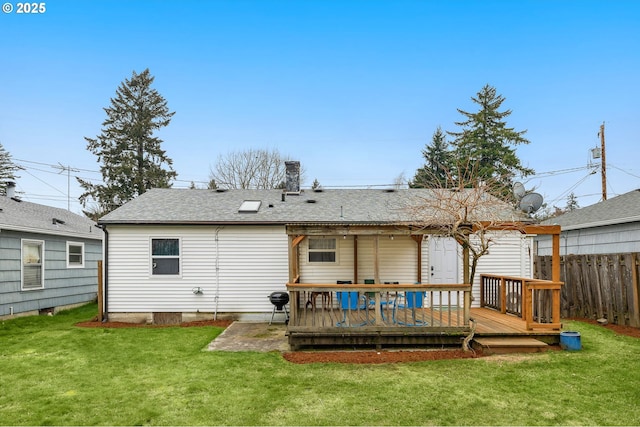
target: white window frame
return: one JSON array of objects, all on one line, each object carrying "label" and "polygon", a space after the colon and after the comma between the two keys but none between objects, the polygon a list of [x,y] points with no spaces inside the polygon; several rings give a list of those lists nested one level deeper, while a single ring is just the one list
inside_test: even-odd
[{"label": "white window frame", "polygon": [[[337,264],[339,259],[338,258],[338,239],[335,237],[309,237],[307,247],[308,252],[307,257],[307,262],[310,264]],[[321,248],[323,249],[311,249],[311,240],[334,240],[334,249]],[[314,253],[334,253],[334,261],[321,261],[323,260],[315,261],[311,261],[311,254]]]},{"label": "white window frame", "polygon": [[[182,240],[180,237],[170,236],[152,236],[149,240],[149,273],[150,277],[157,278],[174,278],[182,276]],[[178,255],[153,255],[153,240],[178,240]],[[158,274],[154,273],[154,258],[165,259],[178,259],[178,274]]]},{"label": "white window frame", "polygon": [[[26,291],[39,290],[44,289],[45,277],[45,240],[21,239],[21,254],[20,258],[21,272],[21,290]],[[29,287],[25,288],[25,282],[24,284],[25,276],[25,245],[40,245],[40,282],[41,282],[39,287]]]},{"label": "white window frame", "polygon": [[[85,268],[85,247],[83,242],[76,242],[66,241],[66,246],[67,268]],[[72,262],[70,258],[71,257],[70,246],[77,246],[81,248],[80,253],[81,259],[81,263]]]}]

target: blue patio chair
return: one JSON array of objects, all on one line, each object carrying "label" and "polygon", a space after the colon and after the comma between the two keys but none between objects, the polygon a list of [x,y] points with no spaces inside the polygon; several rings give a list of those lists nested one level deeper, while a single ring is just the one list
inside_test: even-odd
[{"label": "blue patio chair", "polygon": [[[380,305],[381,311],[381,315],[384,322],[386,322],[385,309],[387,307],[392,307],[392,311],[395,305],[397,297],[398,297],[397,292],[387,292],[385,297],[381,299]],[[397,285],[400,283],[395,281],[393,282],[384,282],[385,285],[390,285],[388,284]],[[393,310],[392,312],[392,318],[393,316]],[[375,301],[373,303],[375,306]]]},{"label": "blue patio chair", "polygon": [[[363,326],[369,323],[368,318],[368,312],[365,322],[353,324],[348,324],[347,319],[348,313],[366,309],[366,301],[363,305],[360,300],[363,300],[364,296],[360,296],[359,292],[355,291],[336,291],[338,301],[343,314],[343,319],[336,324],[336,326]],[[352,284],[352,281],[337,281],[337,284]]]},{"label": "blue patio chair", "polygon": [[[394,306],[393,311],[393,322],[405,326],[424,326],[429,324],[427,322],[416,318],[416,309],[422,308],[424,307],[425,291],[416,292],[418,291],[406,291],[400,302],[398,299]],[[412,322],[406,322],[408,321],[398,319],[398,309],[403,310],[411,310],[411,318]]]}]

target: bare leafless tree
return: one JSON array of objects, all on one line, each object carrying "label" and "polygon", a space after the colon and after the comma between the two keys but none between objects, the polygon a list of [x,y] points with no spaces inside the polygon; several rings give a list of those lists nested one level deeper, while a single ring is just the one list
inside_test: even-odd
[{"label": "bare leafless tree", "polygon": [[215,166],[210,171],[210,180],[214,181],[219,188],[234,189],[266,189],[283,188],[285,184],[285,163],[289,158],[281,155],[277,149],[247,149],[249,150],[231,152],[225,156],[220,155]]},{"label": "bare leafless tree", "polygon": [[[509,204],[492,195],[494,190],[500,188],[500,182],[479,181],[476,174],[460,174],[447,171],[447,180],[412,200],[411,205],[407,207],[412,217],[425,227],[432,229],[437,233],[454,238],[468,254],[465,264],[465,278],[469,284],[473,285],[479,260],[486,254],[499,236],[501,230],[513,231],[523,227],[520,222],[526,218],[521,215]],[[464,165],[466,171],[473,170],[472,165]]]}]

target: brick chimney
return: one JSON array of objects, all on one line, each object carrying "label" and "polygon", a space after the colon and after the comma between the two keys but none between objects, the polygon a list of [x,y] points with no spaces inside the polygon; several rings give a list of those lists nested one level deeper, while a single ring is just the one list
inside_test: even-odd
[{"label": "brick chimney", "polygon": [[300,161],[285,161],[286,175],[285,192],[288,194],[300,194]]},{"label": "brick chimney", "polygon": [[6,197],[11,199],[15,197],[15,189],[16,185],[15,182],[9,181],[6,184]]}]

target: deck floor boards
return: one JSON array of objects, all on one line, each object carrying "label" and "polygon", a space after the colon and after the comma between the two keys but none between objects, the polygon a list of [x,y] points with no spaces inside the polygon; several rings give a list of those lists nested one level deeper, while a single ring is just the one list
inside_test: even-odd
[{"label": "deck floor boards", "polygon": [[[463,320],[462,310],[443,311],[427,308],[421,308],[416,311],[416,319],[426,322],[426,327],[422,327],[425,323],[413,322],[410,312],[404,313],[396,313],[395,322],[389,311],[385,312],[383,321],[376,323],[374,310],[355,310],[346,316],[340,309],[334,309],[300,310],[297,317],[299,325],[289,324],[290,335],[299,335],[329,336],[334,335],[338,337],[383,334],[387,336],[404,335],[442,336],[442,330],[461,327]],[[492,309],[484,308],[471,308],[470,316],[475,322],[475,337],[528,337],[540,339],[549,344],[558,343],[560,331],[540,330],[527,330],[525,321],[515,315],[503,314]],[[468,334],[469,327],[466,331],[448,332],[453,335],[463,336]],[[404,325],[397,321],[404,321]]]}]

